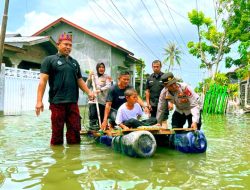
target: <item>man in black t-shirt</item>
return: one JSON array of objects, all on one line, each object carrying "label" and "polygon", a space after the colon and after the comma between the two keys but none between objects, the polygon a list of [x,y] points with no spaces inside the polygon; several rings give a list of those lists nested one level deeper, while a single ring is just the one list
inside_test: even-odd
[{"label": "man in black t-shirt", "polygon": [[146,93],[145,91],[147,105],[150,111],[151,115],[151,117],[156,117],[158,103],[161,90],[165,87],[164,86],[161,79],[161,76],[164,74],[161,70],[162,65],[160,60],[156,60],[152,62],[152,68],[154,73],[149,76],[146,83]]},{"label": "man in black t-shirt", "polygon": [[[118,109],[122,104],[126,102],[126,99],[124,93],[126,89],[131,88],[131,86],[129,86],[130,79],[130,75],[129,72],[125,71],[123,71],[119,74],[118,79],[118,83],[114,85],[109,89],[108,94],[106,99],[106,103],[104,117],[103,122],[101,127],[104,131],[107,128],[108,124],[108,118],[110,119],[110,123],[112,127],[116,125],[115,122],[116,114]],[[144,111],[148,113],[149,111],[145,105],[144,107],[144,104],[142,100],[138,96],[138,102],[142,107],[144,110]]]},{"label": "man in black t-shirt", "polygon": [[47,57],[43,60],[40,71],[40,79],[37,94],[36,113],[37,117],[44,108],[43,102],[42,101],[47,82],[48,81],[50,86],[49,93],[49,98],[51,114],[52,132],[51,143],[52,145],[63,144],[63,139],[64,123],[66,123],[67,129],[66,137],[68,144],[80,144],[80,132],[81,128],[80,123],[80,117],[78,105],[79,88],[84,91],[93,99],[93,93],[89,89],[83,80],[81,75],[79,63],[69,55],[71,51],[72,47],[72,35],[64,33],[59,36],[58,43],[58,53]]}]

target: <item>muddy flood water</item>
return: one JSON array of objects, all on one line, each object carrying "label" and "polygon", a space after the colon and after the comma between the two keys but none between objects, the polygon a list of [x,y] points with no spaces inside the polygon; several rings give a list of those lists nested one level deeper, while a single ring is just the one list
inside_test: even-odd
[{"label": "muddy flood water", "polygon": [[0,117],[0,189],[3,190],[65,190],[96,189],[100,190],[121,189],[156,190],[203,189],[245,189],[250,189],[250,114],[207,115],[203,117],[203,125],[202,129],[206,136],[208,143],[208,147],[206,153],[198,154],[185,154],[172,149],[162,147],[158,147],[155,155],[151,158],[132,158],[115,152],[110,148],[100,144],[95,143],[92,139],[82,136],[82,140],[80,145],[68,145],[51,147],[49,143],[51,134],[50,123],[50,112],[45,110],[39,118],[35,116],[34,112],[25,113],[21,116],[8,116]]}]

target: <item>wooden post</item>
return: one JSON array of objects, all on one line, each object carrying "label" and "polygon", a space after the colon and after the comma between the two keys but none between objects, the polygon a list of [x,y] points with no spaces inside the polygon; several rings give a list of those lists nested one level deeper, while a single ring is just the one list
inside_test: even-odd
[{"label": "wooden post", "polygon": [[4,48],[4,44],[6,29],[7,25],[8,11],[9,4],[9,0],[5,0],[5,4],[3,17],[2,22],[1,28],[0,41],[0,70],[1,72],[1,67],[3,56]]}]

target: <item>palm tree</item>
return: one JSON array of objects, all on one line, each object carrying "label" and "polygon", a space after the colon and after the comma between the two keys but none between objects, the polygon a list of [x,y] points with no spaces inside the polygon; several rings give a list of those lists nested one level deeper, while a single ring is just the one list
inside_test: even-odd
[{"label": "palm tree", "polygon": [[174,42],[169,42],[166,48],[164,48],[164,54],[166,57],[163,62],[163,64],[166,64],[169,60],[169,66],[167,72],[168,70],[168,72],[172,70],[175,64],[175,61],[180,67],[180,63],[181,57],[179,56],[183,53],[181,51]]}]

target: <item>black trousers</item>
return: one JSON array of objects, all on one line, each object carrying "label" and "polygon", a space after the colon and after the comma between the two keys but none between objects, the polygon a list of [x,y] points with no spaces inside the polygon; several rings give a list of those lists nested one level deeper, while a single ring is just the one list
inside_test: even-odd
[{"label": "black trousers", "polygon": [[109,119],[109,123],[114,127],[116,125],[115,120],[116,120],[117,110],[113,109],[111,109],[108,119]]},{"label": "black trousers", "polygon": [[150,111],[151,117],[155,117],[156,119],[157,107],[158,106],[151,106],[152,110]]},{"label": "black trousers", "polygon": [[[99,130],[100,128],[98,119],[98,115],[97,110],[95,102],[94,104],[89,104],[89,121],[90,129],[93,130]],[[99,104],[98,103],[100,114],[101,124],[103,121],[104,115],[105,105]]]},{"label": "black trousers", "polygon": [[[140,121],[136,119],[130,119],[124,122],[123,124],[130,128],[136,128],[140,126],[149,126],[153,125],[157,123],[157,119],[155,117],[151,117],[148,119]],[[111,110],[109,116],[109,123],[113,126],[117,125],[116,124],[115,121],[117,113],[117,111],[115,110]]]},{"label": "black trousers", "polygon": [[[174,112],[172,116],[172,127],[175,128],[183,128],[183,127],[187,120],[188,122],[188,128],[190,128],[192,123],[192,114],[187,115],[183,114],[185,113],[181,114],[179,112],[175,111]],[[200,118],[198,123],[197,124],[197,129],[200,130],[202,122],[201,124],[201,112],[200,114]]]},{"label": "black trousers", "polygon": [[136,119],[130,119],[122,123],[125,125],[130,128],[136,128],[140,126],[150,126],[156,124],[157,122],[156,118],[152,117],[151,118],[144,120],[140,121]]}]

